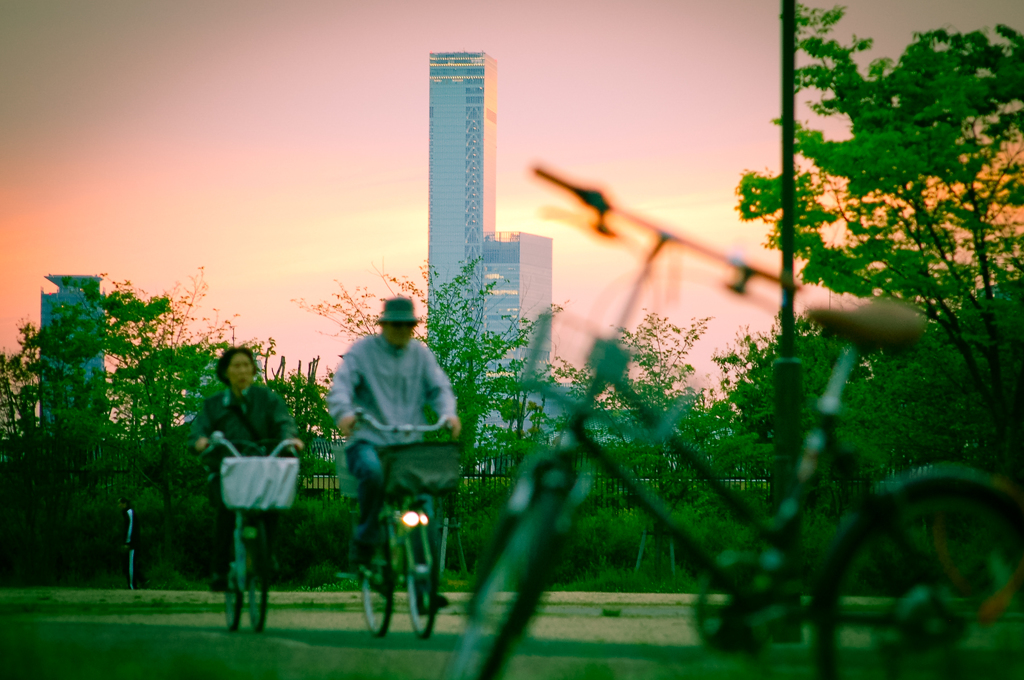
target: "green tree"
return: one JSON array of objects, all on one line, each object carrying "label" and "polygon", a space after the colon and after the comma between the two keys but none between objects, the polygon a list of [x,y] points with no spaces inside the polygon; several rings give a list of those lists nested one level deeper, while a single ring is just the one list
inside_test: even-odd
[{"label": "green tree", "polygon": [[[847,46],[829,37],[844,11],[800,8],[798,46],[811,62],[797,70],[799,88],[817,93],[810,105],[816,114],[847,121],[849,137],[828,140],[823,132],[804,126],[797,130],[796,147],[802,159],[797,179],[796,254],[805,261],[802,280],[860,296],[891,295],[921,306],[962,359],[972,389],[985,407],[996,437],[987,465],[1024,477],[1024,274],[1024,137],[1024,36],[1007,26],[996,26],[996,40],[983,31],[962,34],[941,30],[918,33],[898,61],[879,58],[862,70],[856,56],[871,47],[871,41],[855,39]],[[746,172],[737,189],[742,219],[761,219],[771,225],[768,243],[779,246],[780,178],[769,173]]]},{"label": "green tree", "polygon": [[204,476],[197,457],[187,449],[187,418],[199,411],[202,399],[221,388],[212,375],[218,352],[226,347],[225,336],[230,321],[200,316],[200,304],[208,289],[201,269],[188,286],[177,285],[161,295],[148,295],[127,281],[114,284],[114,290],[103,299],[107,338],[105,346],[111,371],[108,376],[113,421],[116,425],[118,437],[134,455],[134,464],[142,474],[146,484],[159,492],[163,502],[163,545],[165,558],[172,555],[177,500],[195,492],[202,486]]},{"label": "green tree", "polygon": [[85,286],[81,303],[64,305],[53,309],[48,325],[41,329],[27,322],[21,326],[18,351],[0,353],[0,493],[6,501],[0,505],[0,572],[13,571],[19,580],[44,583],[56,576],[63,527],[72,508],[77,476],[93,462],[110,428],[103,371],[96,370],[94,359],[102,352],[104,336],[98,283],[89,281]]},{"label": "green tree", "polygon": [[[667,423],[661,439],[653,440],[643,416],[637,412],[635,399],[618,392],[609,386],[596,396],[596,402],[609,418],[592,420],[589,426],[598,438],[622,463],[632,467],[639,476],[652,480],[664,498],[673,503],[680,503],[687,494],[689,477],[694,473],[683,459],[677,457],[665,440],[673,429],[683,434],[686,440],[693,443],[711,436],[707,429],[717,424],[704,413],[705,395],[688,384],[695,370],[687,361],[688,355],[706,330],[709,318],[693,319],[689,327],[676,325],[657,313],[644,310],[644,317],[634,329],[620,328],[615,330],[632,361],[626,379],[628,390],[652,411],[674,421]],[[595,367],[591,362],[577,366],[557,355],[553,360],[551,372],[554,379],[575,398],[582,398],[594,379]]]},{"label": "green tree", "polygon": [[[852,479],[874,480],[917,466],[948,460],[976,466],[988,443],[982,404],[959,388],[968,377],[962,358],[943,336],[940,327],[932,326],[915,347],[898,352],[878,351],[862,356],[848,383],[843,396],[844,406],[837,435],[852,453],[836,471],[830,461],[823,461],[817,495],[825,498],[826,509],[837,517],[851,500],[845,481]],[[723,373],[709,412],[718,416],[729,435],[704,444],[718,466],[724,469],[746,468],[767,476],[773,455],[774,413],[773,363],[778,351],[778,323],[769,333],[741,333],[733,344],[713,356]],[[830,336],[802,316],[796,318],[795,330],[801,350],[804,396],[801,413],[801,428],[808,432],[816,423],[815,402],[823,392],[845,341]]]},{"label": "green tree", "polygon": [[300,438],[308,445],[314,438],[330,438],[334,430],[334,425],[327,410],[325,398],[333,376],[330,372],[323,376],[319,375],[319,357],[308,362],[304,370],[300,360],[295,368],[288,370],[285,356],[280,356],[277,368],[270,371],[271,358],[277,355],[274,351],[275,343],[271,338],[265,349],[261,347],[257,350],[267,367],[265,378],[267,386],[283,398],[296,422]]}]

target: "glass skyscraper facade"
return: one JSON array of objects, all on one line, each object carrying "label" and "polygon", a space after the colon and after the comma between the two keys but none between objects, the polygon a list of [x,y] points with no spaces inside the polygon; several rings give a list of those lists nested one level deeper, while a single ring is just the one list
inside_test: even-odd
[{"label": "glass skyscraper facade", "polygon": [[522,318],[535,318],[550,308],[552,297],[552,239],[522,232],[498,232],[485,237],[483,255],[485,283],[494,285],[485,310],[484,319],[486,330],[505,334]]},{"label": "glass skyscraper facade", "polygon": [[428,261],[435,273],[434,285],[444,284],[457,276],[465,263],[482,257],[484,237],[495,232],[495,215],[497,96],[497,65],[494,59],[482,52],[444,52],[430,54],[429,246]]},{"label": "glass skyscraper facade", "polygon": [[443,285],[457,276],[467,262],[481,260],[470,286],[476,290],[489,283],[495,284],[485,306],[473,321],[490,331],[506,334],[518,326],[519,318],[533,318],[550,308],[552,291],[552,239],[519,232],[496,232],[497,66],[495,60],[483,52],[440,52],[430,54],[429,248],[428,261],[433,271],[431,287]]}]

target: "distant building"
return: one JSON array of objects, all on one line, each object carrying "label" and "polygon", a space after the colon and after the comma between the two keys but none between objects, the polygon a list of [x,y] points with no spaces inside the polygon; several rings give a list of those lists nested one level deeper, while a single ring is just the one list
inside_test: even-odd
[{"label": "distant building", "polygon": [[[57,286],[58,290],[53,293],[41,292],[41,328],[46,328],[53,322],[56,313],[62,308],[70,306],[87,306],[84,289],[88,283],[94,283],[98,286],[103,277],[86,275],[47,275],[46,279]],[[92,375],[96,371],[104,371],[104,357],[101,353],[85,362],[86,376]],[[94,308],[92,312],[98,315],[102,314],[101,310]]]},{"label": "distant building", "polygon": [[[431,285],[443,285],[457,276],[466,262],[482,257],[484,237],[495,232],[497,92],[497,66],[495,60],[483,52],[441,52],[430,54],[429,227],[428,261],[437,279]],[[476,284],[483,282],[481,270]]]},{"label": "distant building", "polygon": [[505,334],[525,318],[533,318],[550,308],[552,297],[552,239],[519,232],[496,232],[497,62],[484,52],[439,52],[430,54],[429,246],[428,262],[434,273],[430,288],[446,284],[458,276],[467,262],[481,260],[482,264],[469,284],[471,293],[489,283],[496,284],[484,310],[476,310],[474,322],[491,331]]},{"label": "distant building", "polygon": [[483,251],[485,284],[495,283],[485,311],[485,328],[489,331],[504,334],[521,319],[533,319],[550,308],[552,300],[552,239],[522,232],[500,232],[485,237]]}]

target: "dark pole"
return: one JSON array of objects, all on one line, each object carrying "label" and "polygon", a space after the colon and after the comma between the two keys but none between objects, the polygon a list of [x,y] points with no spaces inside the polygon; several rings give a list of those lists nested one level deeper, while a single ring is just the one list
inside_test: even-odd
[{"label": "dark pole", "polygon": [[[794,328],[794,291],[783,287],[780,316],[781,336],[779,340],[779,355],[774,366],[775,402],[774,455],[772,494],[773,506],[776,512],[789,491],[800,447],[799,412],[801,397],[801,364],[795,355]],[[796,27],[795,0],[782,0],[781,58],[782,62],[782,114],[782,220],[781,225],[782,271],[781,279],[785,282],[793,282],[794,230],[795,195],[794,124]],[[773,632],[776,642],[797,641],[801,638],[799,624],[791,625],[782,622]],[[792,535],[786,537],[791,561],[789,565],[793,576],[797,575],[799,524],[794,521]]]}]

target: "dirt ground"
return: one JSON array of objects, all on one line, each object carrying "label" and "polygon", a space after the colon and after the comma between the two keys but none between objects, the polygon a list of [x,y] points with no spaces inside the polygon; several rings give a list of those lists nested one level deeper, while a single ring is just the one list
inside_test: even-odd
[{"label": "dirt ground", "polygon": [[[693,595],[632,594],[575,592],[546,594],[530,634],[536,639],[656,645],[700,645],[693,624]],[[99,622],[208,627],[223,626],[223,595],[199,591],[113,590],[36,588],[32,589],[0,589],[0,615],[57,621]],[[276,629],[362,630],[365,626],[362,616],[360,594],[356,592],[311,593],[307,592],[270,592],[269,625]],[[461,613],[468,593],[448,594],[451,605],[439,613],[435,631],[440,634],[459,634],[463,624]],[[395,632],[411,632],[408,619],[402,615],[406,610],[404,593],[396,595],[396,614],[392,625]]]}]

